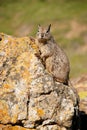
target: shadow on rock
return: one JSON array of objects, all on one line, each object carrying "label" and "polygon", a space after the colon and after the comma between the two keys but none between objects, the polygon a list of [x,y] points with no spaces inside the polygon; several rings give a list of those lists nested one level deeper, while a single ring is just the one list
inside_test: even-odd
[{"label": "shadow on rock", "polygon": [[87,130],[87,115],[84,111],[80,111],[80,130]]}]

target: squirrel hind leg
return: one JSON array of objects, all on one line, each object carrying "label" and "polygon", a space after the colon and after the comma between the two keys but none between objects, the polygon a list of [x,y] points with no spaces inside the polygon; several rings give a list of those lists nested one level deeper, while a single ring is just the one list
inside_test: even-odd
[{"label": "squirrel hind leg", "polygon": [[68,80],[65,80],[65,81],[61,79],[54,77],[52,78],[57,82],[65,84],[63,85],[68,85]]}]

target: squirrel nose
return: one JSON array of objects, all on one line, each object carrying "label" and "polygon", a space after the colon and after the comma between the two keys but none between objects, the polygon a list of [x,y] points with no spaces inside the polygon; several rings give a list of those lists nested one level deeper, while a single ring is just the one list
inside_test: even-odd
[{"label": "squirrel nose", "polygon": [[45,36],[42,34],[41,37],[42,38]]}]

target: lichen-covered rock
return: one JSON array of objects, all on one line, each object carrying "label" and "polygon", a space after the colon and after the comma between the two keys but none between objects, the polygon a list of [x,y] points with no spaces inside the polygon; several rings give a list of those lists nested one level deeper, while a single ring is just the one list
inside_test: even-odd
[{"label": "lichen-covered rock", "polygon": [[0,90],[0,123],[3,124],[18,124],[31,129],[44,130],[71,130],[73,117],[75,113],[75,108],[78,106],[77,101],[78,100],[77,93],[73,90],[71,86],[67,86],[62,84],[63,83],[55,82],[52,76],[46,69],[42,61],[39,56],[38,57],[39,52],[38,48],[33,39],[27,37],[21,38],[17,38],[6,35],[1,33],[0,38]]},{"label": "lichen-covered rock", "polygon": [[[25,120],[27,117],[27,105],[29,93],[29,86],[30,78],[29,74],[30,62],[31,57],[33,54],[34,53],[33,48],[30,47],[33,46],[28,43],[30,43],[29,38],[19,38],[21,39],[16,38],[16,39],[6,35],[1,34],[2,38],[2,39],[0,42],[0,122],[4,124],[11,123],[13,124],[18,122],[21,120]],[[33,51],[32,52],[32,53],[29,52]]]},{"label": "lichen-covered rock", "polygon": [[36,130],[34,129],[30,129],[19,126],[15,125],[15,126],[8,125],[4,125],[0,124],[0,130]]}]

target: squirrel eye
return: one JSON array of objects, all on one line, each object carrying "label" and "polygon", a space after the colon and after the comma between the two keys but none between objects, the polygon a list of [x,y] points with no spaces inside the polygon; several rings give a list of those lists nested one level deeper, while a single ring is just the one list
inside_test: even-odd
[{"label": "squirrel eye", "polygon": [[48,31],[47,29],[46,33],[50,32]]}]

